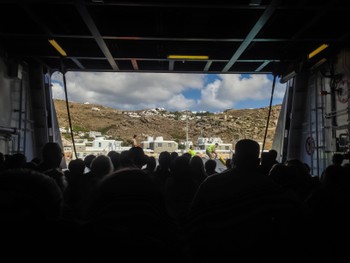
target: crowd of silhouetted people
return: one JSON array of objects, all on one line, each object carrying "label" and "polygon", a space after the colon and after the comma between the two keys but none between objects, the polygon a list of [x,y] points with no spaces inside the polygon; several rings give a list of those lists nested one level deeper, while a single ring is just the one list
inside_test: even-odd
[{"label": "crowd of silhouetted people", "polygon": [[226,161],[227,170],[217,172],[215,160],[203,160],[200,156],[163,151],[157,160],[145,154],[142,148],[134,147],[122,152],[111,151],[106,155],[89,155],[84,158],[70,161],[66,170],[60,168],[64,152],[58,143],[50,142],[43,147],[41,157],[29,160],[21,153],[6,155],[0,154],[0,233],[2,239],[1,254],[10,261],[25,260],[106,262],[178,262],[191,263],[222,262],[328,262],[349,262],[350,206],[350,176],[349,165],[342,154],[335,153],[331,164],[318,176],[313,176],[308,165],[297,159],[290,159],[283,163],[277,161],[277,153],[274,149],[260,154],[259,144],[255,140],[243,139],[236,143],[234,156]]}]

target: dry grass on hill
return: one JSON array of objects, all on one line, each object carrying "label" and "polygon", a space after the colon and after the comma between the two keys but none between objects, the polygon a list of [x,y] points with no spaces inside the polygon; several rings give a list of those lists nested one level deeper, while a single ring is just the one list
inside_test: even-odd
[{"label": "dry grass on hill", "polygon": [[[127,144],[131,139],[133,134],[137,134],[140,141],[145,140],[148,136],[155,137],[161,136],[166,140],[186,141],[186,120],[178,120],[172,117],[163,116],[166,112],[155,115],[146,115],[142,113],[144,111],[128,111],[129,115],[124,111],[106,107],[99,105],[75,103],[69,102],[73,131],[99,131],[115,139],[122,140]],[[188,135],[189,140],[196,144],[198,137],[219,137],[226,143],[230,143],[234,144],[238,139],[247,138],[253,139],[259,142],[263,142],[268,114],[268,107],[256,109],[228,110],[220,114],[212,114],[199,118],[195,116],[190,117],[188,123],[189,128]],[[272,108],[269,125],[268,133],[265,145],[265,149],[271,149],[281,105],[277,105]],[[56,100],[54,101],[60,127],[68,128],[68,118],[65,100]]]}]

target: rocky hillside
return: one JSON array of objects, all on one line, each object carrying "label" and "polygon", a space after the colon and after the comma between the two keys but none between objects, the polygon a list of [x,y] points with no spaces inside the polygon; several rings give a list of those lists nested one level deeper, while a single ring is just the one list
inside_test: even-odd
[{"label": "rocky hillside", "polygon": [[[123,140],[125,145],[129,145],[133,134],[137,134],[139,141],[145,140],[148,136],[155,137],[161,136],[166,140],[173,140],[181,142],[186,140],[186,128],[188,122],[188,140],[196,144],[198,136],[209,137],[220,137],[226,143],[235,143],[238,139],[247,138],[253,139],[259,142],[263,142],[268,114],[268,107],[256,109],[229,110],[216,114],[206,112],[196,113],[181,111],[183,112],[170,112],[161,108],[147,110],[131,111],[118,110],[99,105],[89,104],[83,104],[70,102],[69,106],[73,130],[74,132],[97,131],[114,139]],[[281,105],[277,105],[272,108],[270,119],[267,139],[266,140],[265,149],[270,149],[272,145],[275,129],[280,111]],[[68,129],[68,115],[65,101],[61,100],[54,101],[60,127]]]}]

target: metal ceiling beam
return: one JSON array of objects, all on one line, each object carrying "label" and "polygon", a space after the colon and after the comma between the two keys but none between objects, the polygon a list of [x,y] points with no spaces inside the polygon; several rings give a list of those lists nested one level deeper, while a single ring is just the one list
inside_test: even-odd
[{"label": "metal ceiling beam", "polygon": [[[163,70],[151,69],[146,70],[144,69],[145,70],[140,70],[137,72],[148,73],[184,73],[199,74],[203,74],[203,72],[202,71],[194,70],[178,70],[170,71],[167,69]],[[235,74],[271,74],[274,72],[269,71],[255,72],[254,70],[248,71],[244,71],[243,70],[235,72]],[[86,72],[116,72],[111,69],[100,69],[92,68],[94,69],[88,69],[84,71]],[[224,73],[222,71],[214,70],[216,71],[211,71],[207,74],[232,74],[231,72],[227,73],[228,72]],[[136,72],[132,69],[120,69],[119,72]],[[70,71],[74,72],[81,71],[80,69],[72,68],[67,68],[67,72]]]},{"label": "metal ceiling beam", "polygon": [[213,61],[208,61],[205,66],[204,69],[204,70],[206,73],[209,69]]},{"label": "metal ceiling beam", "polygon": [[[114,58],[115,60],[126,61],[136,60],[139,61],[176,61],[165,58],[132,58],[126,57],[124,58]],[[84,60],[106,60],[106,58],[104,57],[96,57],[88,56],[90,57],[79,56],[73,57],[67,56],[66,58],[70,59],[74,58]],[[237,62],[244,63],[263,63],[267,60],[265,59],[258,59],[254,60],[237,60]],[[224,63],[229,61],[230,60],[211,59],[209,60],[199,60],[197,61],[218,62],[222,62]],[[41,58],[55,59],[59,59],[61,57],[57,56],[37,56]],[[267,61],[272,62],[280,62],[280,60],[278,59],[270,59]],[[22,55],[25,57],[32,57],[30,56]],[[182,61],[181,59],[177,61]]]},{"label": "metal ceiling beam", "polygon": [[[245,40],[242,38],[189,38],[167,37],[135,37],[113,36],[101,36],[103,40],[111,40],[144,41],[158,41],[181,42],[242,42]],[[329,42],[340,42],[344,39],[313,38],[254,38],[251,42],[320,42],[324,41]],[[8,39],[21,38],[47,38],[47,35],[37,34],[18,33],[14,34],[0,32],[0,37],[4,37]],[[77,35],[55,34],[50,34],[54,38],[80,39],[95,39],[95,37],[90,35]]]},{"label": "metal ceiling beam", "polygon": [[131,63],[134,69],[135,70],[139,70],[139,67],[136,59],[131,59]]},{"label": "metal ceiling beam", "polygon": [[[95,3],[92,1],[87,1],[85,5],[92,6],[107,6],[105,7],[114,6],[137,7],[161,7],[168,8],[172,7],[185,8],[193,8],[214,9],[212,8],[221,9],[234,9],[243,10],[266,9],[267,5],[253,6],[246,4],[243,5],[239,4],[218,4],[190,3],[182,2],[184,3],[163,1],[158,2],[152,1],[115,1],[100,3]],[[48,6],[57,5],[68,6],[72,5],[74,0],[49,0],[51,1],[43,0],[24,0],[28,4],[39,4],[37,3],[48,5]],[[307,5],[300,7],[300,5],[290,4],[287,3],[276,8],[278,9],[285,10],[292,10],[299,9],[308,10],[313,10],[322,9],[322,6],[317,4],[311,3]],[[340,6],[336,6],[332,7],[332,10],[340,10],[349,9],[349,6],[345,5]],[[1,4],[12,4],[16,1],[12,0],[0,0]]]},{"label": "metal ceiling beam", "polygon": [[[217,3],[211,4],[201,2],[195,3],[182,2],[158,1],[113,1],[101,3],[95,3],[91,1],[86,2],[86,5],[93,6],[104,6],[108,7],[110,6],[133,7],[144,7],[167,8],[176,8],[215,9],[226,9],[249,10],[264,10],[269,6],[265,4],[251,5],[251,3],[256,2],[263,2],[260,0],[251,1],[247,4],[221,4]],[[313,10],[322,9],[322,3],[320,4],[308,3],[308,5],[298,5],[286,3],[285,4],[278,6],[277,9],[282,10]],[[334,6],[331,10],[344,9],[349,9],[349,6]],[[58,2],[53,1],[53,4],[63,4]],[[36,2],[39,0],[26,0]],[[12,0],[6,0],[10,2],[14,0]],[[304,2],[310,2],[309,0]],[[42,1],[46,3],[45,0]]]},{"label": "metal ceiling beam", "polygon": [[175,61],[173,60],[169,60],[169,71],[173,71],[174,69],[174,65]]},{"label": "metal ceiling beam", "polygon": [[255,72],[259,72],[264,68],[271,62],[267,60],[263,62],[255,71]]},{"label": "metal ceiling beam", "polygon": [[257,35],[273,14],[280,3],[280,0],[273,0],[263,13],[251,30],[245,39],[233,55],[230,60],[223,69],[223,72],[228,72],[229,70],[242,54],[253,41],[256,35]]},{"label": "metal ceiling beam", "polygon": [[116,63],[111,53],[101,35],[97,27],[87,9],[83,0],[77,0],[75,3],[77,9],[88,28],[94,37],[96,42],[107,59],[109,63],[113,70],[119,70],[119,68]]},{"label": "metal ceiling beam", "polygon": [[[143,41],[170,41],[197,42],[241,42],[245,40],[242,38],[191,38],[187,37],[183,38],[179,37],[142,37],[132,36],[134,37],[126,36],[103,36],[104,39],[115,40],[122,40]],[[288,39],[278,38],[258,38],[260,39],[256,39],[253,41],[260,42],[281,42],[288,41]]]},{"label": "metal ceiling beam", "polygon": [[267,5],[253,6],[246,5],[228,4],[216,4],[218,3],[210,4],[206,4],[201,2],[199,3],[195,3],[181,2],[183,3],[175,2],[161,1],[157,2],[153,1],[154,2],[140,1],[117,1],[115,2],[110,2],[98,3],[88,2],[85,4],[92,6],[113,6],[136,7],[143,7],[176,8],[192,8],[199,9],[197,8],[204,9],[240,9],[238,10],[245,9],[265,9]]},{"label": "metal ceiling beam", "polygon": [[46,33],[45,37],[48,38],[52,37],[52,35],[53,35],[51,31],[45,24],[42,20],[38,18],[26,4],[22,3],[20,3],[21,8],[22,8],[33,21]]},{"label": "metal ceiling beam", "polygon": [[70,58],[80,69],[84,70],[85,68],[81,63],[76,57],[70,57]]},{"label": "metal ceiling beam", "polygon": [[[47,40],[50,38],[55,38],[55,36],[42,20],[37,17],[28,6],[23,3],[19,4],[22,8],[28,15],[46,34],[46,35],[41,36]],[[81,63],[75,58],[70,58],[79,68],[83,70],[85,69]],[[40,60],[41,61],[40,63],[47,66],[44,62]],[[40,59],[38,58],[37,58],[38,60]]]}]

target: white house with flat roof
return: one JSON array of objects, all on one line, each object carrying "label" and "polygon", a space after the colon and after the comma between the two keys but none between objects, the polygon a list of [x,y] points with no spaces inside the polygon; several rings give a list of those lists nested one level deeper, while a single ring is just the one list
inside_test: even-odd
[{"label": "white house with flat roof", "polygon": [[100,137],[96,137],[93,141],[89,141],[86,139],[81,139],[76,141],[75,144],[76,149],[77,153],[77,158],[85,158],[87,155],[92,154],[97,155],[95,156],[102,155],[107,155],[109,151],[114,151],[121,152],[125,148],[121,146],[122,142],[123,141],[119,141],[108,139],[104,139],[106,138],[102,136]]},{"label": "white house with flat roof", "polygon": [[97,150],[106,151],[108,152],[113,150],[114,151],[121,151],[122,147],[121,148],[122,141],[118,141],[109,139],[105,139],[105,137],[101,136],[100,137],[96,137],[92,142],[92,148]]}]

